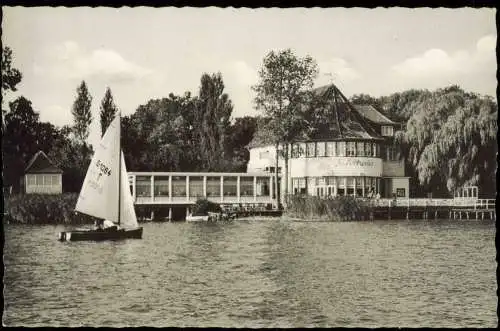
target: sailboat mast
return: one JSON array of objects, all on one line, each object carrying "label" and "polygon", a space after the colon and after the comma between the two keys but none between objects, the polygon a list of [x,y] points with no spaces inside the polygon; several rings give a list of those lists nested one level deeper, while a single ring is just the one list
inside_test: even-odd
[{"label": "sailboat mast", "polygon": [[120,220],[121,200],[121,111],[118,111],[117,117],[118,116],[119,117],[118,124],[118,161],[119,159],[118,168],[118,215],[117,219],[118,221],[118,225],[120,224]]}]

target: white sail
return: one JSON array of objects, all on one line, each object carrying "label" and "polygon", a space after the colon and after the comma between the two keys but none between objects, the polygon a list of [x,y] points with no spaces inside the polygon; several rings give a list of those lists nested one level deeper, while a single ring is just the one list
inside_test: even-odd
[{"label": "white sail", "polygon": [[120,214],[120,227],[127,228],[134,228],[138,227],[138,224],[134,208],[132,195],[131,195],[128,177],[124,158],[123,151],[121,154],[121,185],[120,183],[121,191]]},{"label": "white sail", "polygon": [[119,159],[120,127],[120,117],[117,115],[110,125],[102,138],[100,143],[96,146],[94,155],[92,159],[85,178],[75,209],[77,211],[100,218],[107,219],[114,222],[118,222],[118,201],[119,197],[118,193],[119,187],[118,183],[120,171],[119,166]]}]

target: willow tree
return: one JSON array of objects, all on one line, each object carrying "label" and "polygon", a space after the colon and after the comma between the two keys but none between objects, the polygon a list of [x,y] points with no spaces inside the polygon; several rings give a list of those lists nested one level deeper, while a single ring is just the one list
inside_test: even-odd
[{"label": "willow tree", "polygon": [[109,86],[106,90],[105,95],[101,101],[100,110],[101,137],[103,136],[106,130],[114,118],[116,113],[118,109],[114,102],[112,94]]},{"label": "willow tree", "polygon": [[279,197],[278,175],[279,153],[279,148],[282,144],[285,167],[284,171],[285,189],[285,196],[288,195],[288,173],[289,145],[293,140],[302,125],[302,113],[303,105],[313,86],[314,80],[318,74],[318,67],[314,59],[309,56],[298,58],[290,49],[277,52],[271,51],[264,57],[262,66],[259,72],[259,82],[252,87],[256,95],[254,101],[257,109],[263,111],[265,116],[270,118],[268,128],[272,133],[276,153],[275,181],[277,197]]},{"label": "willow tree", "polygon": [[456,86],[440,89],[413,103],[415,110],[407,124],[406,130],[398,134],[397,140],[402,146],[402,150],[409,163],[414,170],[420,184],[425,188],[431,189],[435,192],[451,193],[456,189],[464,185],[478,185],[486,193],[495,192],[495,188],[490,185],[495,178],[496,161],[497,105],[489,98],[465,92]]}]

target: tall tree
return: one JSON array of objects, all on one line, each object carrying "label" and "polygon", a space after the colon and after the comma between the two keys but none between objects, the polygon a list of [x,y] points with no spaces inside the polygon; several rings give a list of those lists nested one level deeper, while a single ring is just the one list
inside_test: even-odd
[{"label": "tall tree", "polygon": [[2,129],[5,130],[5,123],[4,118],[7,112],[3,107],[3,100],[5,97],[7,91],[17,91],[17,85],[21,82],[22,78],[21,72],[17,69],[12,67],[12,50],[8,47],[2,47],[2,57],[1,72],[2,88],[1,86],[2,98],[1,104],[2,112]]},{"label": "tall tree", "polygon": [[39,124],[39,115],[32,107],[31,101],[22,96],[9,103],[10,110],[5,114],[5,125],[2,138],[3,170],[3,180],[5,186],[13,186],[15,191],[19,191],[19,180],[22,175],[27,163],[37,150],[37,128]]},{"label": "tall tree", "polygon": [[201,83],[195,109],[193,125],[201,157],[206,171],[222,170],[228,167],[228,163],[226,162],[230,123],[230,119],[233,108],[232,102],[224,91],[225,88],[221,73],[211,74],[203,74],[201,78]]},{"label": "tall tree", "polygon": [[22,76],[21,72],[17,69],[12,67],[12,50],[8,47],[2,47],[2,63],[1,67],[2,89],[2,93],[9,90],[13,91],[17,91],[16,85],[20,83]]},{"label": "tall tree", "polygon": [[109,86],[106,90],[105,95],[101,101],[100,110],[101,135],[103,136],[107,128],[114,118],[117,111],[118,110],[114,102],[112,94]]},{"label": "tall tree", "polygon": [[92,97],[89,92],[85,81],[82,81],[77,90],[77,96],[73,104],[72,110],[72,114],[74,118],[74,133],[77,140],[83,145],[88,137],[89,135],[90,125],[92,121],[91,105],[92,101]]},{"label": "tall tree", "polygon": [[288,163],[289,155],[288,146],[302,126],[302,116],[301,112],[305,101],[310,94],[314,81],[318,74],[318,68],[316,62],[309,55],[302,58],[297,57],[290,49],[277,52],[271,51],[264,58],[259,74],[260,82],[251,88],[256,92],[255,102],[257,109],[263,110],[265,115],[270,118],[269,127],[274,136],[274,143],[276,150],[276,170],[275,174],[276,192],[279,193],[278,179],[279,147],[282,143],[285,167],[283,177],[285,181],[285,195],[288,195]]}]

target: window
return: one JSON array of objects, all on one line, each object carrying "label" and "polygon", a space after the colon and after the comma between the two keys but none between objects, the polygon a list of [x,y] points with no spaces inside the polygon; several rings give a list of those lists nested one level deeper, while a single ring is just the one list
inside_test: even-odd
[{"label": "window", "polygon": [[357,146],[357,154],[355,155],[360,156],[365,156],[364,142],[358,142],[356,148]]},{"label": "window", "polygon": [[365,156],[369,157],[373,156],[372,151],[372,144],[367,142],[365,144]]},{"label": "window", "polygon": [[396,192],[397,197],[405,197],[406,193],[405,195],[405,188],[398,188],[397,187]]},{"label": "window", "polygon": [[339,156],[345,156],[346,154],[346,143],[342,141],[343,142],[337,142],[337,148],[336,155]]},{"label": "window", "polygon": [[373,157],[377,157],[379,156],[377,152],[377,144],[373,143],[372,146],[372,153]]},{"label": "window", "polygon": [[60,176],[58,175],[52,175],[52,185],[56,186],[60,184],[59,180]]},{"label": "window", "polygon": [[291,158],[298,158],[299,156],[299,146],[296,144],[292,144],[291,147]]},{"label": "window", "polygon": [[223,192],[224,196],[237,196],[237,177],[224,177],[223,180]]},{"label": "window", "polygon": [[381,128],[382,136],[393,136],[393,127],[391,126],[382,126]]},{"label": "window", "polygon": [[220,197],[220,177],[216,177],[215,176],[211,177],[207,177],[207,186],[206,190],[207,192],[207,196],[214,197]]},{"label": "window", "polygon": [[203,177],[199,176],[191,176],[193,177],[189,177],[189,196],[192,197],[200,197],[204,196],[203,187]]},{"label": "window", "polygon": [[305,145],[306,147],[305,143],[299,143],[298,146],[298,155],[299,157],[303,157],[305,154]]},{"label": "window", "polygon": [[316,145],[316,155],[317,157],[321,157],[325,156],[325,142],[317,142]]},{"label": "window", "polygon": [[331,156],[335,156],[336,155],[335,150],[335,142],[329,141],[330,142],[326,142],[326,155],[327,157]]},{"label": "window", "polygon": [[240,177],[240,196],[253,196],[254,192],[254,185],[253,187],[254,182],[254,178],[252,177]]},{"label": "window", "polygon": [[172,179],[172,196],[175,197],[186,197],[186,176],[173,176]]},{"label": "window", "polygon": [[151,177],[149,176],[137,176],[136,179],[136,195],[140,197],[152,196],[151,195]]},{"label": "window", "polygon": [[269,196],[270,194],[270,181],[269,177],[257,177],[256,195],[259,196]]},{"label": "window", "polygon": [[347,156],[353,156],[357,155],[354,153],[356,153],[355,146],[355,142],[347,142]]},{"label": "window", "polygon": [[398,159],[398,152],[397,154],[396,148],[392,147],[387,147],[387,160],[390,161],[397,161]]},{"label": "window", "polygon": [[163,176],[159,176],[154,178],[154,195],[157,196],[169,196],[169,182],[168,177]]},{"label": "window", "polygon": [[315,155],[315,142],[311,142],[307,143],[307,155],[305,156],[310,157],[314,157]]},{"label": "window", "polygon": [[35,186],[36,184],[36,175],[31,174],[29,175],[28,176],[28,185],[31,186]]}]

